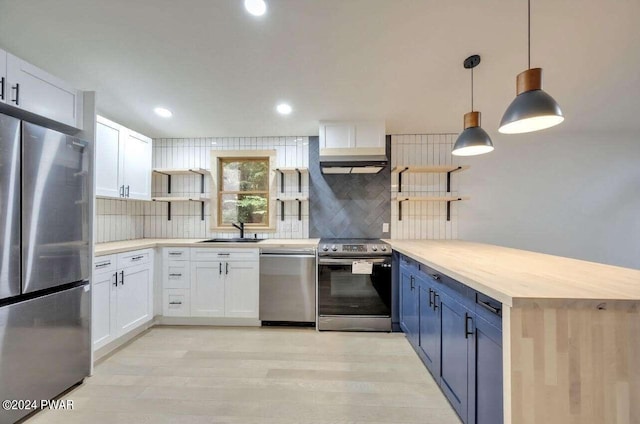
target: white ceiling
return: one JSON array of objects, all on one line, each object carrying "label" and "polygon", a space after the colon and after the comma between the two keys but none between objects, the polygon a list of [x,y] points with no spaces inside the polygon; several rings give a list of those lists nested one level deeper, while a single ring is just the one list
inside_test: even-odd
[{"label": "white ceiling", "polygon": [[[476,108],[483,113],[483,128],[495,135],[502,113],[515,95],[515,75],[526,68],[526,1],[484,0],[268,0],[268,13],[259,19],[246,13],[241,0],[0,0],[0,46],[86,90],[97,90],[99,113],[153,137],[316,135],[320,119],[386,118],[388,133],[456,132],[462,129],[462,115],[470,109],[470,73],[461,66],[465,57],[476,52],[482,56],[482,64],[475,70]],[[544,67],[546,89],[561,105],[567,118],[563,125],[547,131],[631,131],[640,129],[640,40],[638,0],[532,0],[532,66]],[[274,111],[278,101],[290,101],[295,111],[285,118]],[[154,115],[152,109],[161,104],[175,113],[168,121]]]}]

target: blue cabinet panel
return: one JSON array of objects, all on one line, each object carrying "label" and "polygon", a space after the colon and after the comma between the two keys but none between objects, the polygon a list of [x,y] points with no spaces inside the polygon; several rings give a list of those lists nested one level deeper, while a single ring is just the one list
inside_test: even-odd
[{"label": "blue cabinet panel", "polygon": [[436,292],[433,287],[428,281],[420,280],[419,316],[420,326],[420,349],[423,361],[427,367],[439,382],[440,373],[440,347],[441,334],[440,307],[436,300]]},{"label": "blue cabinet panel", "polygon": [[470,350],[473,345],[473,332],[470,336],[467,330],[471,320],[470,311],[452,297],[443,293],[440,298],[442,335],[441,340],[441,387],[445,395],[463,421],[467,422],[468,402],[468,369]]},{"label": "blue cabinet panel", "polygon": [[411,271],[410,267],[403,267],[401,264],[400,273],[400,302],[401,306],[400,317],[400,324],[408,339],[416,346],[419,344],[419,328],[418,305],[419,300],[418,293],[418,289],[415,277]]},{"label": "blue cabinet panel", "polygon": [[476,340],[474,364],[469,368],[476,372],[470,374],[470,387],[474,389],[475,395],[474,400],[475,419],[470,419],[469,424],[491,424],[503,422],[503,390],[502,345],[502,331],[482,318],[476,316]]}]

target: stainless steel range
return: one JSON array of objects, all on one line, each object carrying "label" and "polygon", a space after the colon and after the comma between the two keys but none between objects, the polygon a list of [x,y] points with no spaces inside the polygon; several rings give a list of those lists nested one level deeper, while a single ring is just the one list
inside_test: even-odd
[{"label": "stainless steel range", "polygon": [[389,245],[377,239],[321,239],[318,250],[318,330],[364,331],[391,331],[391,283],[391,249]]}]

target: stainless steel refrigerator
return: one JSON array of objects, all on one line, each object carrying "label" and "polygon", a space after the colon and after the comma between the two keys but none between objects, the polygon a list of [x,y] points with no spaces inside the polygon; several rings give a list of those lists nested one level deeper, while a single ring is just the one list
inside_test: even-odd
[{"label": "stainless steel refrigerator", "polygon": [[[90,287],[93,183],[92,178],[93,144],[80,139],[0,114],[0,400],[41,400],[53,398],[89,375],[91,353],[90,330]],[[0,409],[0,423],[12,423],[33,411]]]}]

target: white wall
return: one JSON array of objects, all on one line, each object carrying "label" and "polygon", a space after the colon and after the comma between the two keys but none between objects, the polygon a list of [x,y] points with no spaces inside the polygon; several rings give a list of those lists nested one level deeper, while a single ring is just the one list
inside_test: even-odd
[{"label": "white wall", "polygon": [[514,136],[492,135],[496,150],[489,154],[462,160],[472,168],[460,175],[460,191],[472,199],[459,205],[459,238],[640,269],[640,139],[629,134],[586,134],[560,135],[552,129],[547,132]]}]

